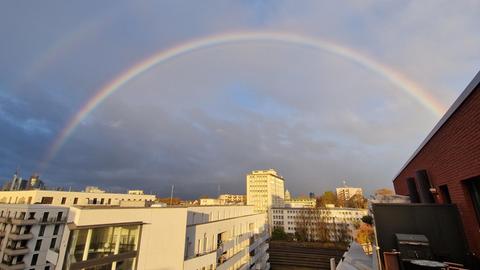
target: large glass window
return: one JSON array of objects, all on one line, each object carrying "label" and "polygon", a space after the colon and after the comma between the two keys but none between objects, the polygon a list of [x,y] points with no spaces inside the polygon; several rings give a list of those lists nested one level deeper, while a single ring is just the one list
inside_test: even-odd
[{"label": "large glass window", "polygon": [[113,227],[106,227],[104,228],[98,228],[92,229],[91,240],[88,251],[88,259],[93,259],[113,255],[115,251],[116,242],[117,238],[115,235],[114,231],[120,229]]},{"label": "large glass window", "polygon": [[[107,258],[110,256],[137,250],[137,248],[139,237],[140,225],[130,225],[128,226],[113,226],[87,229],[73,230],[70,235],[68,252],[66,255],[65,264],[66,262],[65,268],[69,269],[71,265],[81,261],[92,260],[103,258]],[[133,264],[134,258],[130,258],[133,260],[126,259],[114,263],[112,258],[112,264],[103,265],[93,269],[133,269]]]}]

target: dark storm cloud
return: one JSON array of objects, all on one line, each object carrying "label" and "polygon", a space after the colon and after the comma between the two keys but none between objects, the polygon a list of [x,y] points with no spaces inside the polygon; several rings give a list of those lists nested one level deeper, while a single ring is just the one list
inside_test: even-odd
[{"label": "dark storm cloud", "polygon": [[[141,188],[166,196],[174,183],[177,196],[216,195],[219,185],[222,192],[244,193],[245,174],[251,170],[274,167],[286,177],[288,188],[295,194],[330,190],[347,178],[349,184],[362,186],[369,191],[379,187],[390,186],[392,177],[438,119],[416,101],[378,76],[348,61],[325,53],[278,44],[252,42],[212,48],[185,55],[154,68],[131,81],[104,102],[81,123],[42,175],[49,185],[80,188],[86,185],[98,185],[109,190],[120,191],[130,188]],[[19,164],[25,177],[34,172],[56,136],[69,120],[98,89],[135,63],[159,51],[191,39],[213,34],[243,30],[292,32],[336,41],[360,50],[404,73],[427,88],[444,103],[450,103],[478,70],[480,37],[478,30],[478,3],[466,2],[459,3],[422,1],[378,3],[373,1],[351,2],[342,6],[336,3],[306,1],[299,4],[295,1],[186,2],[170,1],[143,3],[97,1],[70,3],[48,2],[40,3],[10,3],[0,10],[0,160],[0,175],[5,181]]]}]

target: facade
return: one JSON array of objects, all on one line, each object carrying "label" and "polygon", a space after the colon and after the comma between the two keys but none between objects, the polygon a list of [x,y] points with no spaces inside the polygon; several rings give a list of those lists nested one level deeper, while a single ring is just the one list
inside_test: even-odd
[{"label": "facade", "polygon": [[0,191],[0,203],[13,204],[46,204],[58,206],[87,205],[120,205],[122,201],[129,202],[154,202],[156,199],[155,195],[140,195],[130,194],[108,193],[76,192],[44,190],[23,190],[19,191]]},{"label": "facade", "polygon": [[479,158],[480,154],[480,74],[479,72],[468,86],[405,164],[393,181],[396,193],[400,195],[408,195],[413,203],[417,202],[426,203],[438,203],[456,204],[459,210],[463,227],[469,243],[470,252],[479,257],[480,249],[480,166]]},{"label": "facade", "polygon": [[0,237],[1,241],[0,248],[0,269],[13,270],[17,269],[42,270],[46,270],[55,269],[57,261],[56,252],[60,247],[62,236],[65,226],[68,213],[68,207],[58,207],[41,205],[9,204],[2,204],[0,207]]},{"label": "facade", "polygon": [[296,208],[315,208],[317,204],[315,198],[309,198],[297,197],[299,198],[294,198],[289,200],[285,200],[285,207]]},{"label": "facade", "polygon": [[345,186],[343,187],[336,188],[337,199],[340,201],[346,202],[347,201],[352,197],[355,195],[359,195],[363,196],[363,193],[362,188],[358,188]]},{"label": "facade", "polygon": [[218,198],[218,199],[223,201],[227,204],[245,204],[246,202],[246,195],[240,194],[221,194]]},{"label": "facade", "polygon": [[284,207],[284,197],[285,193],[284,184],[284,179],[273,169],[268,170],[261,170],[253,171],[246,176],[247,202],[248,205],[253,205],[256,213],[262,213],[267,212],[268,209],[272,207]]},{"label": "facade", "polygon": [[360,223],[362,217],[368,214],[368,209],[346,208],[272,208],[269,213],[273,228],[282,228],[287,234],[294,234],[303,231],[308,241],[334,241],[349,240],[353,239],[356,225]]},{"label": "facade", "polygon": [[210,206],[221,205],[225,204],[221,200],[212,198],[201,198],[199,204],[202,206]]},{"label": "facade", "polygon": [[232,270],[261,269],[269,269],[267,249],[268,234],[265,225],[265,214],[253,214],[253,207],[245,206],[180,207],[176,208],[164,208],[146,207],[142,208],[98,207],[82,206],[84,207],[72,207],[62,242],[62,247],[58,255],[59,261],[55,269],[126,269],[130,270],[179,269],[191,270],[204,269]]}]

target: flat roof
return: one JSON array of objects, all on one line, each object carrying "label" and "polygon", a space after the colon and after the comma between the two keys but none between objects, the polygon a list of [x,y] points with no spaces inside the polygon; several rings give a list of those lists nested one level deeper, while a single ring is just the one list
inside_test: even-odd
[{"label": "flat roof", "polygon": [[442,127],[456,111],[470,95],[480,84],[480,70],[468,85],[443,116],[438,122],[427,136],[418,147],[396,175],[392,181],[394,181],[401,173],[419,153],[425,146],[430,140]]}]

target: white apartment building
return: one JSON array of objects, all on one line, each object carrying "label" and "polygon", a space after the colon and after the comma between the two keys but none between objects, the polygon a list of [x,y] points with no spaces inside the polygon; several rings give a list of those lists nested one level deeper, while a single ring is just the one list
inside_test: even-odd
[{"label": "white apartment building", "polygon": [[80,206],[72,207],[58,256],[59,260],[55,269],[126,269],[131,270],[138,269],[147,270],[166,269],[204,270],[209,269],[228,270],[269,269],[267,235],[265,221],[265,214],[254,214],[252,206],[228,206],[157,208],[153,207],[133,208]]},{"label": "white apartment building", "polygon": [[337,199],[344,202],[347,201],[353,196],[358,194],[363,196],[363,193],[362,188],[350,187],[346,186],[342,187],[336,188]]},{"label": "white apartment building", "polygon": [[156,199],[155,195],[130,194],[112,193],[82,192],[57,191],[49,190],[21,190],[19,191],[0,191],[0,204],[46,204],[58,206],[87,205],[120,205],[122,201],[129,202],[154,202]]},{"label": "white apartment building", "polygon": [[298,198],[294,198],[289,200],[285,200],[285,207],[296,208],[315,208],[317,204],[317,202],[315,198],[306,198],[300,197]]},{"label": "white apartment building", "polygon": [[245,204],[246,202],[246,195],[240,194],[222,194],[220,195],[219,195],[218,199],[225,202],[225,204]]},{"label": "white apartment building", "polygon": [[339,237],[348,236],[347,238],[353,239],[356,225],[361,223],[361,218],[369,213],[367,209],[347,208],[272,208],[269,212],[271,223],[274,228],[282,228],[287,233],[294,234],[302,229],[311,240],[322,240],[333,241],[337,241]]},{"label": "white apartment building", "polygon": [[259,170],[253,171],[246,176],[246,182],[247,204],[255,207],[255,212],[260,213],[265,212],[272,207],[284,207],[284,197],[285,193],[284,184],[284,180],[273,168],[268,170]]},{"label": "white apartment building", "polygon": [[55,269],[57,261],[56,251],[59,249],[67,218],[69,208],[40,205],[12,204],[2,204],[0,207],[0,256],[1,260],[0,265],[0,269],[9,270],[23,269],[36,270],[46,270]]}]

